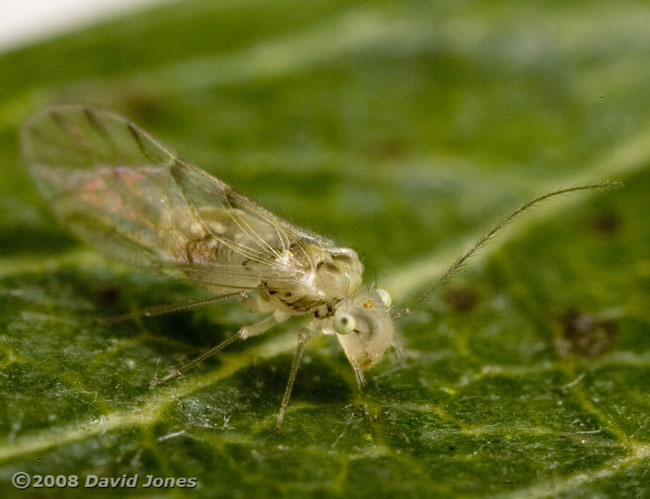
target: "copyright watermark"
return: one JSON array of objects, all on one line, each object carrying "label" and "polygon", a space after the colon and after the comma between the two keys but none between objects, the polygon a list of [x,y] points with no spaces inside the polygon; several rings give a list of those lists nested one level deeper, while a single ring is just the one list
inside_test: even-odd
[{"label": "copyright watermark", "polygon": [[90,474],[85,476],[71,475],[47,475],[31,474],[24,472],[17,472],[12,477],[12,484],[16,489],[41,488],[150,488],[158,489],[185,488],[195,488],[198,480],[194,477],[187,478],[183,477],[159,477],[152,475],[124,475],[117,477],[102,477]]}]

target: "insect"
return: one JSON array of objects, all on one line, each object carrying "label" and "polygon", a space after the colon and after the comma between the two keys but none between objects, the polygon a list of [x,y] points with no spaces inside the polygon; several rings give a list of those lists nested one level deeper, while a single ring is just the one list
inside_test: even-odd
[{"label": "insect", "polygon": [[571,187],[548,193],[518,208],[488,232],[463,254],[408,307],[394,311],[389,292],[372,286],[362,288],[363,264],[354,250],[337,246],[334,242],[274,215],[223,182],[178,156],[132,122],[112,112],[83,106],[58,106],[38,112],[24,126],[21,138],[23,154],[34,181],[58,219],[71,231],[100,252],[112,258],[165,273],[171,273],[213,293],[211,297],[186,303],[158,306],[113,318],[113,322],[139,316],[152,316],[228,300],[238,300],[251,312],[267,315],[260,322],[242,327],[237,333],[162,378],[152,380],[152,385],[174,378],[233,343],[259,335],[292,316],[309,314],[313,320],[298,332],[298,343],[276,422],[280,430],[306,342],[315,333],[335,334],[355,373],[359,388],[364,384],[363,371],[377,364],[395,340],[394,321],[409,314],[463,267],[466,262],[514,218],[545,199],[571,192],[612,187],[616,182],[605,182]]}]

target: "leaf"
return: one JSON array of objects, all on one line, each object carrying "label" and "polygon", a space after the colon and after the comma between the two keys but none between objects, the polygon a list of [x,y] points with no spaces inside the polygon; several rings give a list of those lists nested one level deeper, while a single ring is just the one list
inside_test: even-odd
[{"label": "leaf", "polygon": [[[167,494],[180,488],[143,488],[147,476],[197,479],[193,493],[202,496],[394,497],[398,496],[637,497],[650,494],[650,334],[650,224],[650,112],[647,6],[640,2],[497,2],[448,5],[442,2],[376,2],[350,6],[348,2],[190,2],[171,4],[0,56],[0,355],[0,485],[5,497],[18,494],[10,479],[15,472],[80,476],[79,488],[41,491],[49,495],[84,494],[87,477],[139,477],[138,488],[93,489],[103,494]],[[480,235],[519,204],[553,188],[606,179],[625,181],[626,190],[563,198],[516,222],[424,307],[398,324],[407,352],[402,362],[393,354],[368,373],[369,386],[359,395],[349,365],[331,337],[314,338],[307,350],[281,435],[273,428],[296,340],[297,321],[224,352],[177,380],[149,390],[148,381],[207,348],[253,320],[236,306],[224,305],[110,326],[97,326],[92,319],[204,295],[199,290],[100,258],[70,237],[55,222],[25,174],[15,137],[22,121],[37,107],[72,102],[100,105],[127,115],[172,147],[279,214],[356,249],[364,258],[367,280],[391,290],[397,304],[406,304]]]}]

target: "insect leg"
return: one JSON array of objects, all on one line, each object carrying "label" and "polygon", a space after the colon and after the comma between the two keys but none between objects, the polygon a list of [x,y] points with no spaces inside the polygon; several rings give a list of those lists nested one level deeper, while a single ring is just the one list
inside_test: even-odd
[{"label": "insect leg", "polygon": [[188,310],[201,306],[235,299],[244,300],[247,296],[247,292],[238,292],[217,296],[211,297],[179,303],[151,306],[135,312],[123,314],[113,317],[95,319],[97,323],[106,324],[112,324],[140,317],[151,317],[176,312]]},{"label": "insect leg", "polygon": [[282,400],[280,409],[277,417],[276,430],[281,431],[284,415],[290,399],[294,383],[301,360],[304,349],[304,347],[310,336],[307,330],[304,329],[299,332],[298,340],[298,344],[291,367],[290,374]]},{"label": "insect leg", "polygon": [[199,356],[184,364],[171,373],[161,378],[154,378],[149,383],[150,388],[156,385],[167,381],[182,374],[207,358],[215,354],[241,338],[237,335],[233,335],[220,343],[214,347],[211,348]]},{"label": "insect leg", "polygon": [[404,362],[405,358],[406,358],[405,353],[404,343],[403,342],[401,333],[395,329],[393,339],[391,345],[395,350],[397,356],[400,362]]},{"label": "insect leg", "polygon": [[155,378],[150,381],[149,388],[156,385],[167,381],[185,373],[187,371],[204,360],[214,355],[236,341],[243,340],[263,333],[286,318],[285,316],[277,316],[274,314],[253,325],[243,327],[234,335],[224,340],[220,343],[206,351],[197,357],[182,365],[169,374],[161,378]]},{"label": "insect leg", "polygon": [[395,350],[397,356],[400,361],[404,361],[405,357],[404,348],[402,343],[400,339],[395,339],[391,344]]},{"label": "insect leg", "polygon": [[257,323],[247,326],[242,327],[237,333],[237,335],[240,339],[244,340],[250,337],[259,335],[265,332],[272,327],[280,322],[284,321],[288,316],[278,314],[274,313],[261,321]]},{"label": "insect leg", "polygon": [[366,382],[364,377],[363,372],[359,367],[353,366],[354,371],[359,390],[361,391]]}]

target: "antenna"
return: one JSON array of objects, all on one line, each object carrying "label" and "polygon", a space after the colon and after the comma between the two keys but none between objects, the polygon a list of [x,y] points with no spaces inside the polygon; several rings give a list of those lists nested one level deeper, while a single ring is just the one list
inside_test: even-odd
[{"label": "antenna", "polygon": [[596,189],[603,190],[614,188],[618,188],[624,185],[620,182],[607,181],[599,183],[579,185],[550,192],[542,195],[527,203],[523,204],[509,215],[493,227],[485,234],[466,252],[455,260],[453,264],[430,285],[428,289],[407,307],[399,311],[392,314],[392,318],[396,320],[409,315],[424,302],[425,302],[432,293],[441,287],[460,271],[464,266],[469,258],[473,256],[479,251],[499,232],[503,229],[516,217],[532,208],[538,204],[550,198],[565,194],[579,191]]}]

